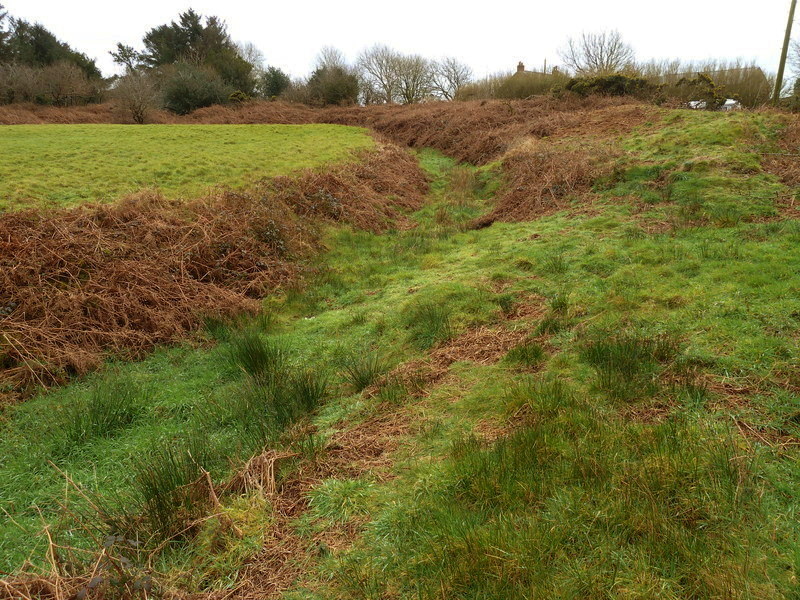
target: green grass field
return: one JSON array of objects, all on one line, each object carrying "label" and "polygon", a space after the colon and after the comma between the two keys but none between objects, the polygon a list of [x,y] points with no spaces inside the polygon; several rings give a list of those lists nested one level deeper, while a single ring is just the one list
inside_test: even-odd
[{"label": "green grass field", "polygon": [[[800,553],[800,417],[800,349],[800,221],[780,216],[773,199],[792,192],[760,169],[757,151],[770,143],[781,123],[774,115],[663,112],[663,122],[628,135],[614,176],[596,185],[597,201],[590,211],[566,211],[537,220],[468,231],[464,224],[484,211],[499,174],[491,169],[467,167],[429,150],[418,155],[433,181],[429,205],[417,213],[418,228],[381,235],[330,228],[316,278],[305,288],[264,299],[265,318],[227,326],[211,323],[207,334],[220,341],[214,349],[166,348],[141,363],[113,365],[105,372],[7,410],[0,425],[0,508],[10,517],[0,521],[0,571],[12,571],[28,558],[44,566],[43,522],[67,545],[95,549],[96,541],[61,504],[106,533],[132,521],[125,511],[151,511],[142,539],[169,530],[156,501],[187,510],[182,496],[169,495],[198,474],[177,457],[191,455],[220,482],[263,444],[294,452],[278,473],[279,482],[325,458],[324,442],[336,431],[378,417],[395,416],[406,425],[385,475],[330,476],[311,489],[309,509],[289,524],[304,551],[293,557],[303,573],[283,598],[775,598],[796,596]],[[193,538],[165,543],[154,566],[172,583],[194,590],[234,588],[241,565],[257,551],[274,517],[268,498],[256,494],[223,496],[224,512],[243,532],[235,537],[219,517],[206,522]],[[414,382],[379,377],[393,367],[424,358],[436,347],[476,327],[522,334],[516,346],[497,362],[456,361],[443,379],[424,385],[425,395],[413,395]],[[344,530],[352,522],[359,536],[332,550],[319,541],[324,532]],[[65,472],[104,507],[104,522],[65,481]],[[291,427],[309,417],[317,431]],[[380,381],[374,394],[356,391]]]},{"label": "green grass field", "polygon": [[366,130],[351,127],[323,125],[31,125],[27,126],[4,126],[0,132],[0,210],[35,204],[67,206],[90,201],[110,201],[147,187],[157,187],[168,197],[190,197],[198,195],[216,185],[245,186],[263,177],[288,174],[294,171],[348,158],[353,150],[371,147],[373,142]]}]

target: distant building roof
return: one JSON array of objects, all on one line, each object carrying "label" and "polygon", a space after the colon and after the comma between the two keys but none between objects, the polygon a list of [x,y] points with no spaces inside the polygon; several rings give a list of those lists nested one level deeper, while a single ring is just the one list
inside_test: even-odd
[{"label": "distant building roof", "polygon": [[530,71],[525,69],[524,63],[520,61],[517,66],[514,76],[545,76],[559,73],[558,67],[553,67],[552,71],[548,72],[546,69],[546,63],[543,71]]}]

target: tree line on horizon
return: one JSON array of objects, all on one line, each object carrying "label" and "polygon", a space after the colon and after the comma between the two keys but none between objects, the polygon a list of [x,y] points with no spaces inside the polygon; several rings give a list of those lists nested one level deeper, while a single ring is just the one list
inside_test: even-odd
[{"label": "tree line on horizon", "polygon": [[[279,67],[266,64],[263,55],[254,44],[237,44],[230,36],[224,21],[214,16],[204,16],[189,8],[174,21],[152,28],[144,34],[139,48],[119,43],[110,53],[124,73],[104,80],[94,61],[61,41],[41,25],[10,17],[0,4],[0,103],[30,102],[63,106],[101,101],[109,97],[117,98],[136,122],[144,122],[151,108],[164,108],[182,115],[205,106],[245,101],[253,98],[282,99],[314,106],[460,100],[528,97],[547,93],[630,94],[651,98],[703,99],[712,108],[731,95],[749,107],[768,101],[771,81],[755,64],[713,61],[683,64],[679,61],[638,62],[632,49],[617,31],[586,33],[568,39],[559,53],[563,64],[548,72],[505,72],[476,79],[470,67],[453,56],[434,60],[415,54],[404,54],[380,43],[365,49],[350,63],[337,48],[323,47],[308,77],[293,79]],[[800,68],[800,46],[795,46],[796,63]]]}]

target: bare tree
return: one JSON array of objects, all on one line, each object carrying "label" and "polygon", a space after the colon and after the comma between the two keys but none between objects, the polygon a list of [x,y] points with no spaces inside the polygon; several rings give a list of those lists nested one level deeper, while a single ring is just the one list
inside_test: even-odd
[{"label": "bare tree", "polygon": [[364,77],[363,71],[358,71],[359,85],[359,95],[358,102],[363,105],[379,104],[384,102],[382,93],[377,90],[374,83],[371,79]]},{"label": "bare tree", "polygon": [[437,95],[446,100],[453,100],[460,89],[472,81],[473,73],[471,68],[454,57],[446,57],[432,65],[432,74],[431,81],[433,90]]},{"label": "bare tree", "polygon": [[620,33],[615,30],[606,32],[594,33],[583,33],[577,38],[570,38],[566,46],[559,53],[566,67],[570,69],[579,75],[598,75],[619,72],[634,63],[634,53],[632,48],[622,40]]},{"label": "bare tree", "polygon": [[330,46],[325,46],[319,52],[316,59],[315,68],[336,68],[347,69],[348,67],[346,59],[343,53],[337,48]]},{"label": "bare tree", "polygon": [[60,62],[45,66],[40,69],[43,95],[55,105],[62,106],[84,103],[92,96],[94,90],[85,73],[76,65],[66,62]]},{"label": "bare tree", "polygon": [[[788,62],[792,73],[796,78],[800,78],[800,42],[794,40],[791,44],[788,56]],[[794,83],[790,81],[785,84],[784,91]]]},{"label": "bare tree", "polygon": [[13,63],[0,64],[0,102],[7,103],[35,101],[36,96],[43,93],[43,87],[41,75],[41,69]]},{"label": "bare tree", "polygon": [[398,66],[401,56],[398,52],[385,45],[376,45],[360,53],[357,63],[362,79],[365,83],[365,88],[374,91],[373,99],[378,102],[392,103],[398,99],[400,86],[399,79]]},{"label": "bare tree", "polygon": [[158,97],[158,90],[153,75],[140,69],[131,71],[117,80],[114,90],[114,95],[120,105],[128,112],[135,123],[142,124],[146,122],[148,114],[155,105]]},{"label": "bare tree", "polygon": [[236,45],[237,52],[241,58],[253,67],[253,73],[257,76],[262,76],[265,71],[265,58],[263,53],[256,45],[251,42],[244,43],[240,43]]},{"label": "bare tree", "polygon": [[399,98],[403,103],[408,104],[416,103],[421,101],[431,94],[432,90],[432,66],[429,60],[419,55],[408,55],[399,57],[397,71],[398,75],[399,93]]}]

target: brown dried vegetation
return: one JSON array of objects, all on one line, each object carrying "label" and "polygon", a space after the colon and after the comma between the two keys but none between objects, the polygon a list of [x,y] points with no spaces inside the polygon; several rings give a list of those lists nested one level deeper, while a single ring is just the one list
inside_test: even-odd
[{"label": "brown dried vegetation", "polygon": [[[454,158],[480,165],[500,159],[505,182],[498,194],[494,209],[474,225],[479,228],[495,221],[520,221],[539,217],[565,208],[567,199],[577,196],[583,198],[596,178],[610,169],[612,160],[618,153],[613,144],[615,138],[652,119],[657,109],[628,99],[599,97],[558,99],[540,96],[534,100],[433,103],[410,106],[386,105],[315,110],[281,103],[255,103],[236,108],[215,107],[200,110],[189,116],[197,122],[248,123],[325,122],[369,127],[396,142],[414,147],[433,147]],[[581,145],[562,143],[563,139],[580,134]]]},{"label": "brown dried vegetation", "polygon": [[765,154],[762,161],[764,169],[778,176],[784,184],[791,186],[800,186],[800,118],[791,115],[779,138],[777,151]]},{"label": "brown dried vegetation", "polygon": [[32,384],[52,384],[96,368],[106,355],[139,356],[156,344],[176,341],[198,326],[206,316],[223,316],[258,309],[257,298],[298,278],[300,261],[319,245],[315,225],[320,219],[340,221],[377,231],[404,219],[403,212],[420,205],[428,184],[413,158],[398,148],[386,145],[379,151],[365,155],[363,161],[335,167],[323,173],[310,171],[298,177],[267,180],[250,193],[225,192],[190,202],[170,201],[153,192],[142,192],[113,205],[93,205],[47,212],[32,210],[0,215],[0,382],[20,390]]}]

